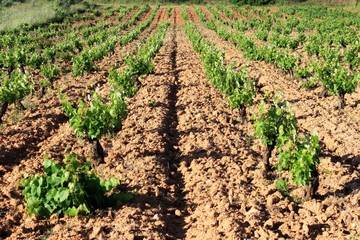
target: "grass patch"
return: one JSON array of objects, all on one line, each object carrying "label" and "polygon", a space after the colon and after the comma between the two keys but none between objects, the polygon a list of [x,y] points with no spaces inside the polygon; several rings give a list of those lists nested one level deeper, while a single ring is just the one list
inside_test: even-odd
[{"label": "grass patch", "polygon": [[26,23],[30,25],[41,23],[45,22],[52,18],[54,18],[56,13],[54,9],[54,2],[44,1],[33,1],[35,0],[23,3],[15,3],[11,6],[7,8],[2,9],[0,12],[0,31],[12,29],[19,27],[22,24]]}]

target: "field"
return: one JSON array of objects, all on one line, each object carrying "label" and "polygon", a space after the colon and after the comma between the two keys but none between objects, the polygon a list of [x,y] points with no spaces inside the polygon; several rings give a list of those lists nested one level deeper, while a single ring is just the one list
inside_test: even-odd
[{"label": "field", "polygon": [[[335,7],[299,5],[260,7],[225,5],[151,5],[139,4],[92,8],[57,22],[33,27],[24,25],[16,30],[6,30],[0,36],[0,222],[0,239],[321,239],[360,239],[360,66],[359,53],[360,16]],[[28,215],[23,180],[24,176],[43,175],[43,159],[53,159],[60,164],[69,153],[75,153],[81,165],[90,158],[91,169],[102,178],[118,177],[122,183],[109,193],[132,193],[131,199],[105,207],[91,209],[90,214],[71,217],[68,213]],[[265,112],[273,106],[278,120],[260,119],[262,106]],[[268,120],[274,127],[276,134],[271,144],[264,128]],[[30,185],[34,197],[41,187]],[[65,197],[52,197],[65,204]]]}]

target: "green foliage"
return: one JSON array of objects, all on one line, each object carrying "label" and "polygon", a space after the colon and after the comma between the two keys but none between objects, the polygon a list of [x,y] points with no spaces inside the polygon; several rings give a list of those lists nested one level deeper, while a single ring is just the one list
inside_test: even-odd
[{"label": "green foliage", "polygon": [[233,12],[232,12],[225,7],[224,5],[218,4],[215,6],[221,11],[228,17],[232,19],[235,17]]},{"label": "green foliage", "polygon": [[[355,24],[357,17],[349,13],[337,10],[329,12],[327,8],[320,7],[315,9],[303,7],[290,8],[286,6],[281,7],[280,11],[270,14],[262,9],[257,9],[250,6],[244,7],[263,17],[263,19],[256,18],[251,16],[240,7],[232,7],[247,19],[246,20],[232,21],[229,22],[223,19],[219,13],[210,6],[208,8],[215,17],[211,20],[201,19],[206,22],[205,26],[210,29],[215,31],[223,39],[234,43],[243,53],[246,58],[257,61],[263,61],[274,64],[285,72],[297,77],[306,79],[302,86],[309,89],[316,87],[320,80],[328,92],[339,96],[339,109],[343,108],[345,101],[344,95],[347,93],[352,93],[359,83],[359,74],[356,70],[360,62],[358,57],[359,47],[358,37],[355,30],[360,24]],[[297,57],[292,53],[302,44],[309,55],[316,55],[318,61],[310,72],[310,65],[303,68],[299,66],[303,56]],[[259,39],[271,43],[264,46],[258,46],[251,37],[247,37],[244,32],[249,29],[254,29],[254,35]],[[309,31],[314,28],[318,33],[315,35],[305,35],[304,31]],[[290,37],[290,35],[295,29],[300,32],[294,37]],[[226,25],[230,25],[234,29],[239,31],[229,31]],[[295,13],[303,17],[302,20],[293,16]],[[323,21],[313,21],[315,17],[323,19]],[[287,21],[281,21],[277,18],[287,18]],[[217,7],[226,14],[222,6]],[[200,44],[194,45],[195,50]]]},{"label": "green foliage", "polygon": [[3,74],[2,77],[4,79],[0,79],[0,103],[2,103],[6,102],[9,104],[16,103],[14,102],[20,101],[28,94],[32,91],[32,86],[28,79],[26,75],[21,73],[17,71],[14,71],[11,75],[10,77],[6,75]]},{"label": "green foliage", "polygon": [[286,72],[292,72],[296,65],[296,58],[293,56],[289,54],[285,53],[280,53],[275,55],[274,63],[281,69]]},{"label": "green foliage", "polygon": [[181,16],[185,21],[189,20],[188,17],[187,10],[187,6],[186,5],[182,5],[181,8]]},{"label": "green foliage", "polygon": [[104,195],[120,184],[120,180],[116,178],[112,177],[108,180],[103,180],[96,176],[94,172],[89,170],[92,168],[90,162],[80,163],[77,159],[76,155],[73,153],[66,156],[62,165],[58,164],[53,160],[45,158],[43,163],[44,171],[43,175],[26,176],[21,182],[21,186],[23,189],[23,194],[26,202],[27,212],[30,215],[35,214],[36,216],[48,218],[52,213],[74,216],[88,214],[95,208],[107,207],[112,205],[119,201],[128,201],[132,195],[125,193],[108,196]]},{"label": "green foliage", "polygon": [[135,82],[134,77],[131,72],[127,71],[126,71],[121,74],[116,70],[110,70],[109,73],[108,77],[112,88],[112,91],[116,91],[121,92],[126,96],[131,96],[135,95],[136,91]]},{"label": "green foliage", "polygon": [[56,6],[58,9],[58,11],[69,11],[71,6],[72,5],[82,2],[82,0],[56,0]]},{"label": "green foliage", "polygon": [[127,68],[124,72],[120,74],[115,70],[109,71],[109,77],[112,89],[122,93],[126,96],[133,96],[136,92],[135,80],[141,75],[145,74],[149,74],[153,72],[154,66],[152,62],[152,58],[154,57],[161,47],[168,27],[170,23],[168,21],[159,25],[158,30],[154,35],[150,36],[141,48],[140,47],[136,56],[128,56],[125,61]]},{"label": "green foliage", "polygon": [[260,29],[256,31],[254,32],[256,33],[254,33],[256,37],[260,40],[265,41],[267,41],[269,33],[269,31],[265,31],[264,29]]},{"label": "green foliage", "polygon": [[73,58],[73,76],[78,76],[84,74],[85,72],[89,72],[97,69],[95,65],[95,61],[101,59],[108,53],[114,50],[114,49],[116,45],[116,40],[115,36],[110,38],[106,39],[106,41],[100,44],[81,52],[78,56]]},{"label": "green foliage", "polygon": [[279,162],[277,167],[278,171],[285,170],[289,171],[295,184],[303,186],[309,183],[313,176],[314,172],[317,172],[317,166],[319,162],[318,156],[320,152],[319,140],[317,135],[310,136],[306,135],[301,138],[298,136],[296,119],[287,102],[280,106],[279,106],[276,97],[269,109],[265,113],[265,107],[264,102],[261,103],[258,116],[253,116],[254,121],[255,135],[256,137],[260,137],[263,143],[269,146],[277,146]]},{"label": "green foliage", "polygon": [[321,67],[317,69],[317,75],[321,80],[323,85],[331,94],[338,95],[343,95],[353,93],[358,85],[360,81],[360,73],[358,72],[352,74],[347,71],[340,64],[332,62],[330,63],[326,63]]},{"label": "green foliage", "polygon": [[296,49],[304,40],[304,35],[300,34],[297,38],[290,38],[289,36],[277,34],[278,33],[273,33],[270,37],[269,39],[272,44],[277,47],[281,48],[285,48]]},{"label": "green foliage", "polygon": [[151,59],[147,58],[146,58],[142,55],[140,55],[136,57],[134,56],[128,56],[125,60],[125,62],[129,68],[129,72],[133,75],[149,74],[153,72],[154,68],[154,66],[152,63]]},{"label": "green foliage", "polygon": [[45,61],[45,60],[39,53],[35,52],[27,59],[27,65],[28,65],[33,68],[35,69],[39,69]]},{"label": "green foliage", "polygon": [[55,77],[60,74],[60,70],[56,65],[52,65],[48,64],[46,65],[42,65],[40,69],[40,72],[44,78],[45,77],[48,81],[52,82]]},{"label": "green foliage", "polygon": [[[231,64],[225,66],[224,61],[224,53],[212,45],[205,39],[201,35],[194,25],[188,20],[185,25],[185,31],[191,42],[195,51],[200,52],[201,56],[201,60],[205,68],[205,72],[211,83],[223,93],[229,95],[228,100],[230,106],[243,109],[245,105],[252,105],[254,96],[256,94],[254,81],[246,78],[246,70],[243,69],[239,71]],[[213,22],[209,22],[211,26],[211,23],[216,24]]]},{"label": "green foliage", "polygon": [[16,67],[17,61],[16,63],[16,58],[13,52],[9,51],[6,51],[2,56],[2,65],[3,63],[4,67],[10,69],[8,70],[12,70]]},{"label": "green foliage", "polygon": [[255,83],[253,80],[249,79],[248,81],[244,82],[244,83],[241,89],[237,88],[235,90],[228,98],[228,102],[231,107],[236,108],[243,108],[244,105],[251,105],[253,104],[253,100],[255,96],[256,92]]},{"label": "green foliage", "polygon": [[314,37],[310,37],[307,42],[305,46],[305,48],[308,54],[313,55],[319,56],[321,44],[318,38]]},{"label": "green foliage", "polygon": [[[133,24],[138,20],[139,20],[141,15],[146,12],[150,9],[150,6],[147,4],[145,4],[140,10],[133,15],[129,21],[123,21],[119,26],[120,29],[126,29]],[[159,7],[158,5],[154,8],[157,9]]]},{"label": "green foliage", "polygon": [[276,96],[269,109],[265,113],[265,103],[261,102],[258,115],[253,116],[255,132],[255,136],[261,138],[263,144],[271,146],[279,145],[277,147],[281,147],[283,142],[279,142],[280,131],[283,133],[282,136],[290,137],[297,134],[297,122],[294,113],[291,111],[290,106],[287,102],[281,105],[278,104],[278,99]]},{"label": "green foliage", "polygon": [[170,19],[172,12],[173,8],[174,7],[170,5],[168,6],[167,7],[167,11],[166,11],[168,19],[169,17]]},{"label": "green foliage", "polygon": [[[111,134],[115,130],[121,128],[121,121],[126,114],[126,105],[124,97],[121,93],[117,92],[111,95],[110,103],[107,105],[103,102],[100,96],[95,92],[91,95],[91,99],[92,97],[89,108],[83,100],[79,100],[77,108],[73,107],[70,102],[66,101],[62,101],[63,109],[70,119],[70,125],[74,130],[77,137],[81,138],[85,137],[89,139],[99,139],[102,135],[107,134]],[[64,99],[64,96],[61,97]]]},{"label": "green foliage", "polygon": [[121,11],[117,17],[117,18],[120,22],[122,18],[127,14],[136,8],[138,6],[133,5],[135,6],[132,6],[128,8],[126,8],[122,10]]},{"label": "green foliage", "polygon": [[310,77],[311,75],[310,70],[310,66],[308,66],[310,65],[306,66],[302,68],[298,66],[296,67],[295,72],[297,77],[300,78],[305,79]]},{"label": "green foliage", "polygon": [[90,52],[83,52],[77,57],[73,58],[73,76],[78,76],[84,74],[85,72],[89,72],[97,69],[93,62],[93,59]]},{"label": "green foliage", "polygon": [[153,69],[153,65],[151,61],[162,45],[169,22],[164,23],[159,25],[157,33],[148,38],[146,42],[138,51],[137,57],[127,58],[126,63],[128,67],[121,75],[115,70],[109,72],[109,78],[111,86],[110,98],[110,102],[107,106],[98,95],[94,92],[90,101],[90,107],[84,101],[79,100],[77,108],[73,107],[69,101],[63,101],[63,109],[69,117],[71,126],[75,131],[77,137],[85,137],[89,139],[99,139],[102,135],[112,133],[112,132],[121,128],[121,121],[126,114],[126,108],[125,97],[130,96],[136,93],[135,79],[141,75],[150,73]]},{"label": "green foliage", "polygon": [[44,58],[49,61],[53,63],[55,60],[57,49],[54,47],[50,47],[45,49],[44,48],[43,54]]},{"label": "green foliage", "polygon": [[358,47],[350,47],[346,48],[344,53],[344,57],[347,62],[352,70],[354,70],[359,66],[360,62],[360,58],[358,57],[358,53],[360,50],[360,45],[356,46]]},{"label": "green foliage", "polygon": [[146,12],[150,6],[146,5],[141,8],[137,14],[129,21],[123,22],[127,25],[120,25],[116,28],[115,28],[110,32],[107,30],[98,33],[90,38],[87,39],[88,43],[93,46],[83,51],[77,56],[73,58],[73,76],[78,76],[83,74],[87,72],[93,71],[97,69],[95,63],[96,60],[99,60],[104,57],[108,53],[113,51],[117,43],[119,43],[123,45],[137,38],[142,31],[149,26],[155,17],[156,12],[160,5],[155,6],[151,14],[150,18],[143,22],[137,25],[133,30],[119,38],[116,36],[119,30],[126,28],[131,25],[135,23],[142,13]]},{"label": "green foliage", "polygon": [[161,24],[160,24],[158,28],[158,32],[154,35],[148,38],[144,45],[138,50],[138,56],[146,61],[154,57],[161,47],[163,43],[163,40],[165,36],[167,29],[171,22],[167,21]]},{"label": "green foliage", "polygon": [[195,5],[194,8],[196,12],[196,13],[199,17],[202,22],[203,20],[203,22],[207,20],[206,14],[202,11],[200,7]]},{"label": "green foliage", "polygon": [[17,62],[18,66],[24,66],[26,62],[26,52],[24,48],[19,48],[15,49],[14,53],[15,61]]},{"label": "green foliage", "polygon": [[220,13],[215,9],[211,6],[213,5],[208,4],[207,7],[208,11],[209,10],[216,20],[221,21],[222,21],[222,17]]},{"label": "green foliage", "polygon": [[[286,140],[283,145],[279,150],[279,159],[278,170],[290,170],[290,173],[295,184],[299,186],[303,186],[310,182],[313,173],[316,169],[319,162],[318,156],[320,152],[319,138],[316,134],[311,136],[305,136],[302,138],[296,138],[290,139],[286,138]],[[282,137],[281,134],[280,132],[280,137]]]},{"label": "green foliage", "polygon": [[[263,60],[270,63],[273,63],[284,71],[287,72],[293,73],[293,69],[295,68],[297,61],[295,57],[287,51],[281,51],[273,46],[269,46],[259,47],[256,45],[254,40],[248,37],[244,34],[241,31],[245,31],[249,27],[247,26],[243,28],[244,24],[240,22],[236,22],[232,24],[234,28],[239,28],[241,29],[240,32],[236,32],[234,33],[227,30],[226,27],[222,26],[214,21],[211,20],[207,22],[206,26],[210,29],[215,30],[219,36],[225,40],[229,40],[235,44],[244,54],[245,57],[254,60],[261,61]],[[289,47],[293,48],[297,47],[300,42],[303,41],[303,36],[299,36],[297,40],[293,40],[286,38],[278,39],[277,35],[273,35],[271,39],[278,44],[283,44],[280,46],[287,47],[289,44]],[[261,29],[255,32],[258,37],[263,39],[267,39],[267,35],[266,31],[260,33]],[[254,25],[258,25],[257,21],[254,21]],[[251,29],[254,26],[250,26]],[[248,24],[251,22],[250,20]]]}]

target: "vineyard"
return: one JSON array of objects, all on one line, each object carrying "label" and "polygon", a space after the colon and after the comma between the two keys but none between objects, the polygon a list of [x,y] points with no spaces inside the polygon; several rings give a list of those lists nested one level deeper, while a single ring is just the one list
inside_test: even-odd
[{"label": "vineyard", "polygon": [[360,16],[337,7],[294,5],[257,7],[226,4],[192,5],[127,5],[90,6],[85,10],[48,23],[0,31],[0,239],[328,239],[359,239],[360,233]]}]

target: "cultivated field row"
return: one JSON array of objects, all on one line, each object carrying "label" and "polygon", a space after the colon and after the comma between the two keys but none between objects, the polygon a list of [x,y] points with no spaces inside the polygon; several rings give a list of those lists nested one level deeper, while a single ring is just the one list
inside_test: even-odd
[{"label": "cultivated field row", "polygon": [[[19,239],[143,239],[200,239],[305,238],[356,238],[360,233],[359,173],[360,151],[356,144],[360,139],[359,85],[351,94],[345,94],[345,106],[338,110],[338,96],[319,97],[323,84],[320,79],[311,91],[301,87],[304,80],[292,75],[298,68],[283,69],[277,63],[261,59],[255,59],[241,46],[238,36],[253,37],[259,29],[251,30],[247,22],[259,19],[258,25],[270,16],[275,16],[279,25],[288,23],[292,18],[306,19],[305,10],[297,9],[295,15],[288,9],[238,8],[231,6],[123,6],[118,8],[85,13],[82,20],[69,19],[69,24],[59,23],[56,29],[62,29],[63,35],[47,37],[29,30],[36,41],[24,45],[32,45],[44,62],[38,66],[30,66],[28,61],[1,62],[2,79],[15,79],[18,73],[24,75],[32,87],[22,98],[8,104],[0,131],[0,238]],[[73,217],[52,215],[47,220],[28,215],[19,183],[25,174],[41,174],[44,154],[60,163],[68,153],[76,153],[80,162],[92,157],[92,166],[97,174],[106,179],[123,176],[117,191],[134,193],[130,201],[109,208],[93,210],[90,215]],[[288,101],[297,121],[299,134],[316,132],[319,136],[321,151],[318,156],[318,187],[312,198],[304,199],[302,193],[305,187],[297,187],[286,171],[264,170],[264,144],[254,136],[256,128],[252,115],[258,115],[262,101],[271,102],[274,96],[280,96],[279,104]],[[98,95],[105,106],[112,106],[114,96],[122,95],[126,105],[126,115],[120,117],[120,128],[112,128],[105,134],[96,137],[103,150],[103,156],[99,156],[88,137],[78,138],[71,116],[64,109],[64,96],[74,108],[81,99],[90,107]],[[256,93],[252,98],[252,105],[241,101],[240,108],[233,107],[234,97],[245,85],[225,90],[220,87],[233,85],[229,78],[238,83],[252,83]],[[38,82],[44,79],[43,64],[60,69],[42,89]],[[344,57],[335,56],[350,76],[358,76],[358,62],[353,69]],[[286,58],[296,51],[301,57],[306,43],[296,50],[278,47]],[[275,168],[282,150],[278,148],[270,155],[269,163]],[[289,190],[281,192],[275,180],[289,178]],[[59,47],[69,37],[79,44],[71,50]],[[1,50],[18,56],[16,47],[4,44]],[[223,84],[214,81],[225,76],[216,72],[228,74],[229,83]],[[256,44],[254,52],[266,44],[264,40],[253,40]],[[239,20],[250,29],[245,32],[235,23]],[[315,70],[311,69],[306,81],[316,78]],[[358,43],[351,42],[341,49],[356,48]],[[348,25],[358,33],[358,21]],[[16,110],[20,100],[25,110]],[[208,60],[210,52],[215,52],[212,62]],[[90,26],[89,31],[80,30],[81,26]],[[317,60],[322,63],[327,60],[321,55]],[[44,53],[55,47],[55,54]],[[26,60],[33,56],[26,50]],[[196,34],[200,34],[198,41],[193,41]],[[48,25],[41,32],[49,32]],[[75,66],[75,62],[88,64]],[[304,35],[312,34],[309,28]]]}]

